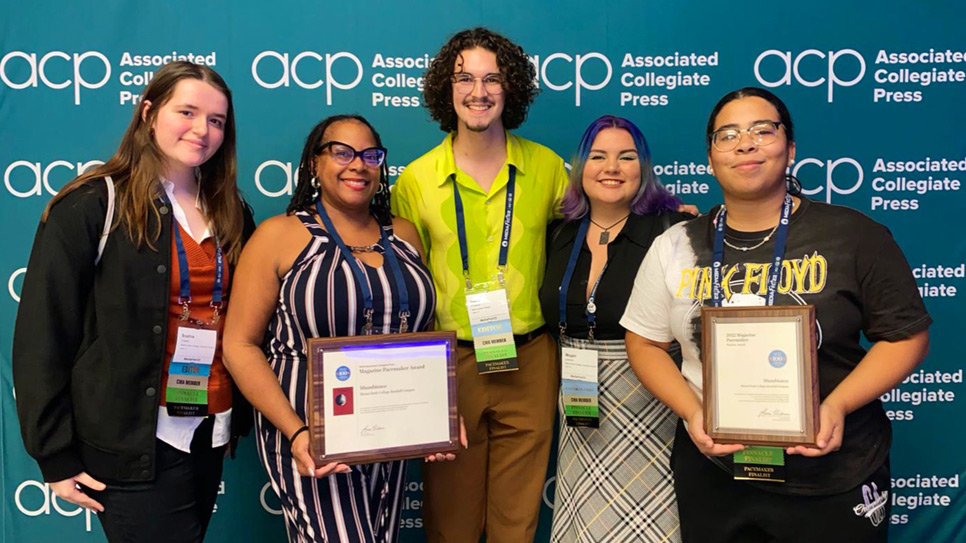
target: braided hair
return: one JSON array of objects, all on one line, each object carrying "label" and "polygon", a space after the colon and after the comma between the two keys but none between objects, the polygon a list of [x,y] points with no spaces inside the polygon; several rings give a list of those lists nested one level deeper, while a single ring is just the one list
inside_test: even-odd
[{"label": "braided hair", "polygon": [[[286,210],[287,215],[291,215],[299,211],[314,212],[317,196],[312,181],[316,175],[315,168],[315,159],[322,152],[323,138],[327,129],[336,123],[348,121],[358,122],[366,126],[370,131],[377,146],[382,147],[382,142],[379,134],[365,118],[357,114],[342,114],[328,117],[316,125],[310,132],[306,140],[301,156],[297,173],[297,182],[295,190]],[[387,162],[384,161],[380,168],[379,187],[370,204],[370,210],[381,226],[390,226],[392,218],[390,207],[389,175]]]}]

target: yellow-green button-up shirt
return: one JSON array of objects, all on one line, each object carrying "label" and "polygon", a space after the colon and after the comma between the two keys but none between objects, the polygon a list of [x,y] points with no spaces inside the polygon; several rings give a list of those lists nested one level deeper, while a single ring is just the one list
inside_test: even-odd
[{"label": "yellow-green button-up shirt", "polygon": [[491,281],[495,283],[505,211],[509,164],[516,168],[515,192],[511,232],[505,277],[512,327],[515,334],[525,334],[544,324],[538,296],[545,269],[545,240],[548,222],[559,215],[560,204],[569,178],[563,160],[547,147],[507,133],[507,162],[497,175],[488,192],[484,192],[477,182],[456,166],[452,148],[453,134],[448,135],[442,143],[408,165],[394,183],[391,200],[393,213],[414,223],[427,253],[428,264],[437,292],[437,329],[456,330],[460,339],[472,339],[465,301],[466,289],[457,230],[453,182],[458,184],[464,210],[470,278],[474,285]]}]

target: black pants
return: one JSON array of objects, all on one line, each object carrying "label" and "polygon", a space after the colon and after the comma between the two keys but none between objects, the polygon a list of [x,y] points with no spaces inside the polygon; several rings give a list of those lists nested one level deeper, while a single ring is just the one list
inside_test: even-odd
[{"label": "black pants", "polygon": [[98,515],[109,543],[202,543],[213,511],[221,479],[225,451],[227,446],[211,448],[212,418],[208,418],[197,430],[191,445],[191,453],[185,453],[157,439],[156,476],[152,482],[109,484],[103,492],[85,491],[104,506],[104,512]]},{"label": "black pants", "polygon": [[843,493],[824,496],[798,496],[766,491],[742,481],[735,481],[732,476],[710,461],[695,446],[680,422],[671,459],[679,510],[683,543],[811,543],[820,542],[885,543],[887,539],[891,494],[888,461],[856,488]]}]

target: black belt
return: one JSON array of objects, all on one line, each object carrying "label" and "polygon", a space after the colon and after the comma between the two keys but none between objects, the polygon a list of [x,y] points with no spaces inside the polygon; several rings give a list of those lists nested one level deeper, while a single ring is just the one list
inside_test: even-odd
[{"label": "black belt", "polygon": [[[525,334],[514,334],[513,339],[516,346],[523,346],[542,335],[546,332],[546,325],[541,325],[541,326]],[[474,344],[473,340],[463,340],[461,339],[456,342],[460,346],[473,348]]]}]

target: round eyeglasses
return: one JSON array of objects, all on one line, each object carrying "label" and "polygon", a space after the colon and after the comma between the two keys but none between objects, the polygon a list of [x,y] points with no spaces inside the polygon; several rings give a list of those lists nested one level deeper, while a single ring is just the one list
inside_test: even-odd
[{"label": "round eyeglasses", "polygon": [[777,121],[764,121],[755,124],[746,129],[741,130],[734,128],[723,128],[716,131],[711,134],[711,142],[715,149],[721,152],[727,152],[736,148],[739,144],[743,133],[747,133],[753,142],[759,146],[766,146],[776,141],[779,129],[783,125]]},{"label": "round eyeglasses", "polygon": [[373,167],[380,167],[384,162],[388,151],[382,147],[372,147],[357,151],[352,147],[344,143],[336,141],[330,141],[321,145],[318,150],[319,154],[329,148],[329,154],[335,162],[341,165],[349,165],[358,155],[366,166]]},{"label": "round eyeglasses", "polygon": [[468,94],[472,92],[476,85],[476,81],[479,80],[488,94],[495,95],[501,94],[504,89],[504,78],[499,74],[488,74],[482,77],[477,77],[467,73],[458,73],[453,75],[451,79],[453,84],[454,90],[459,94]]}]

